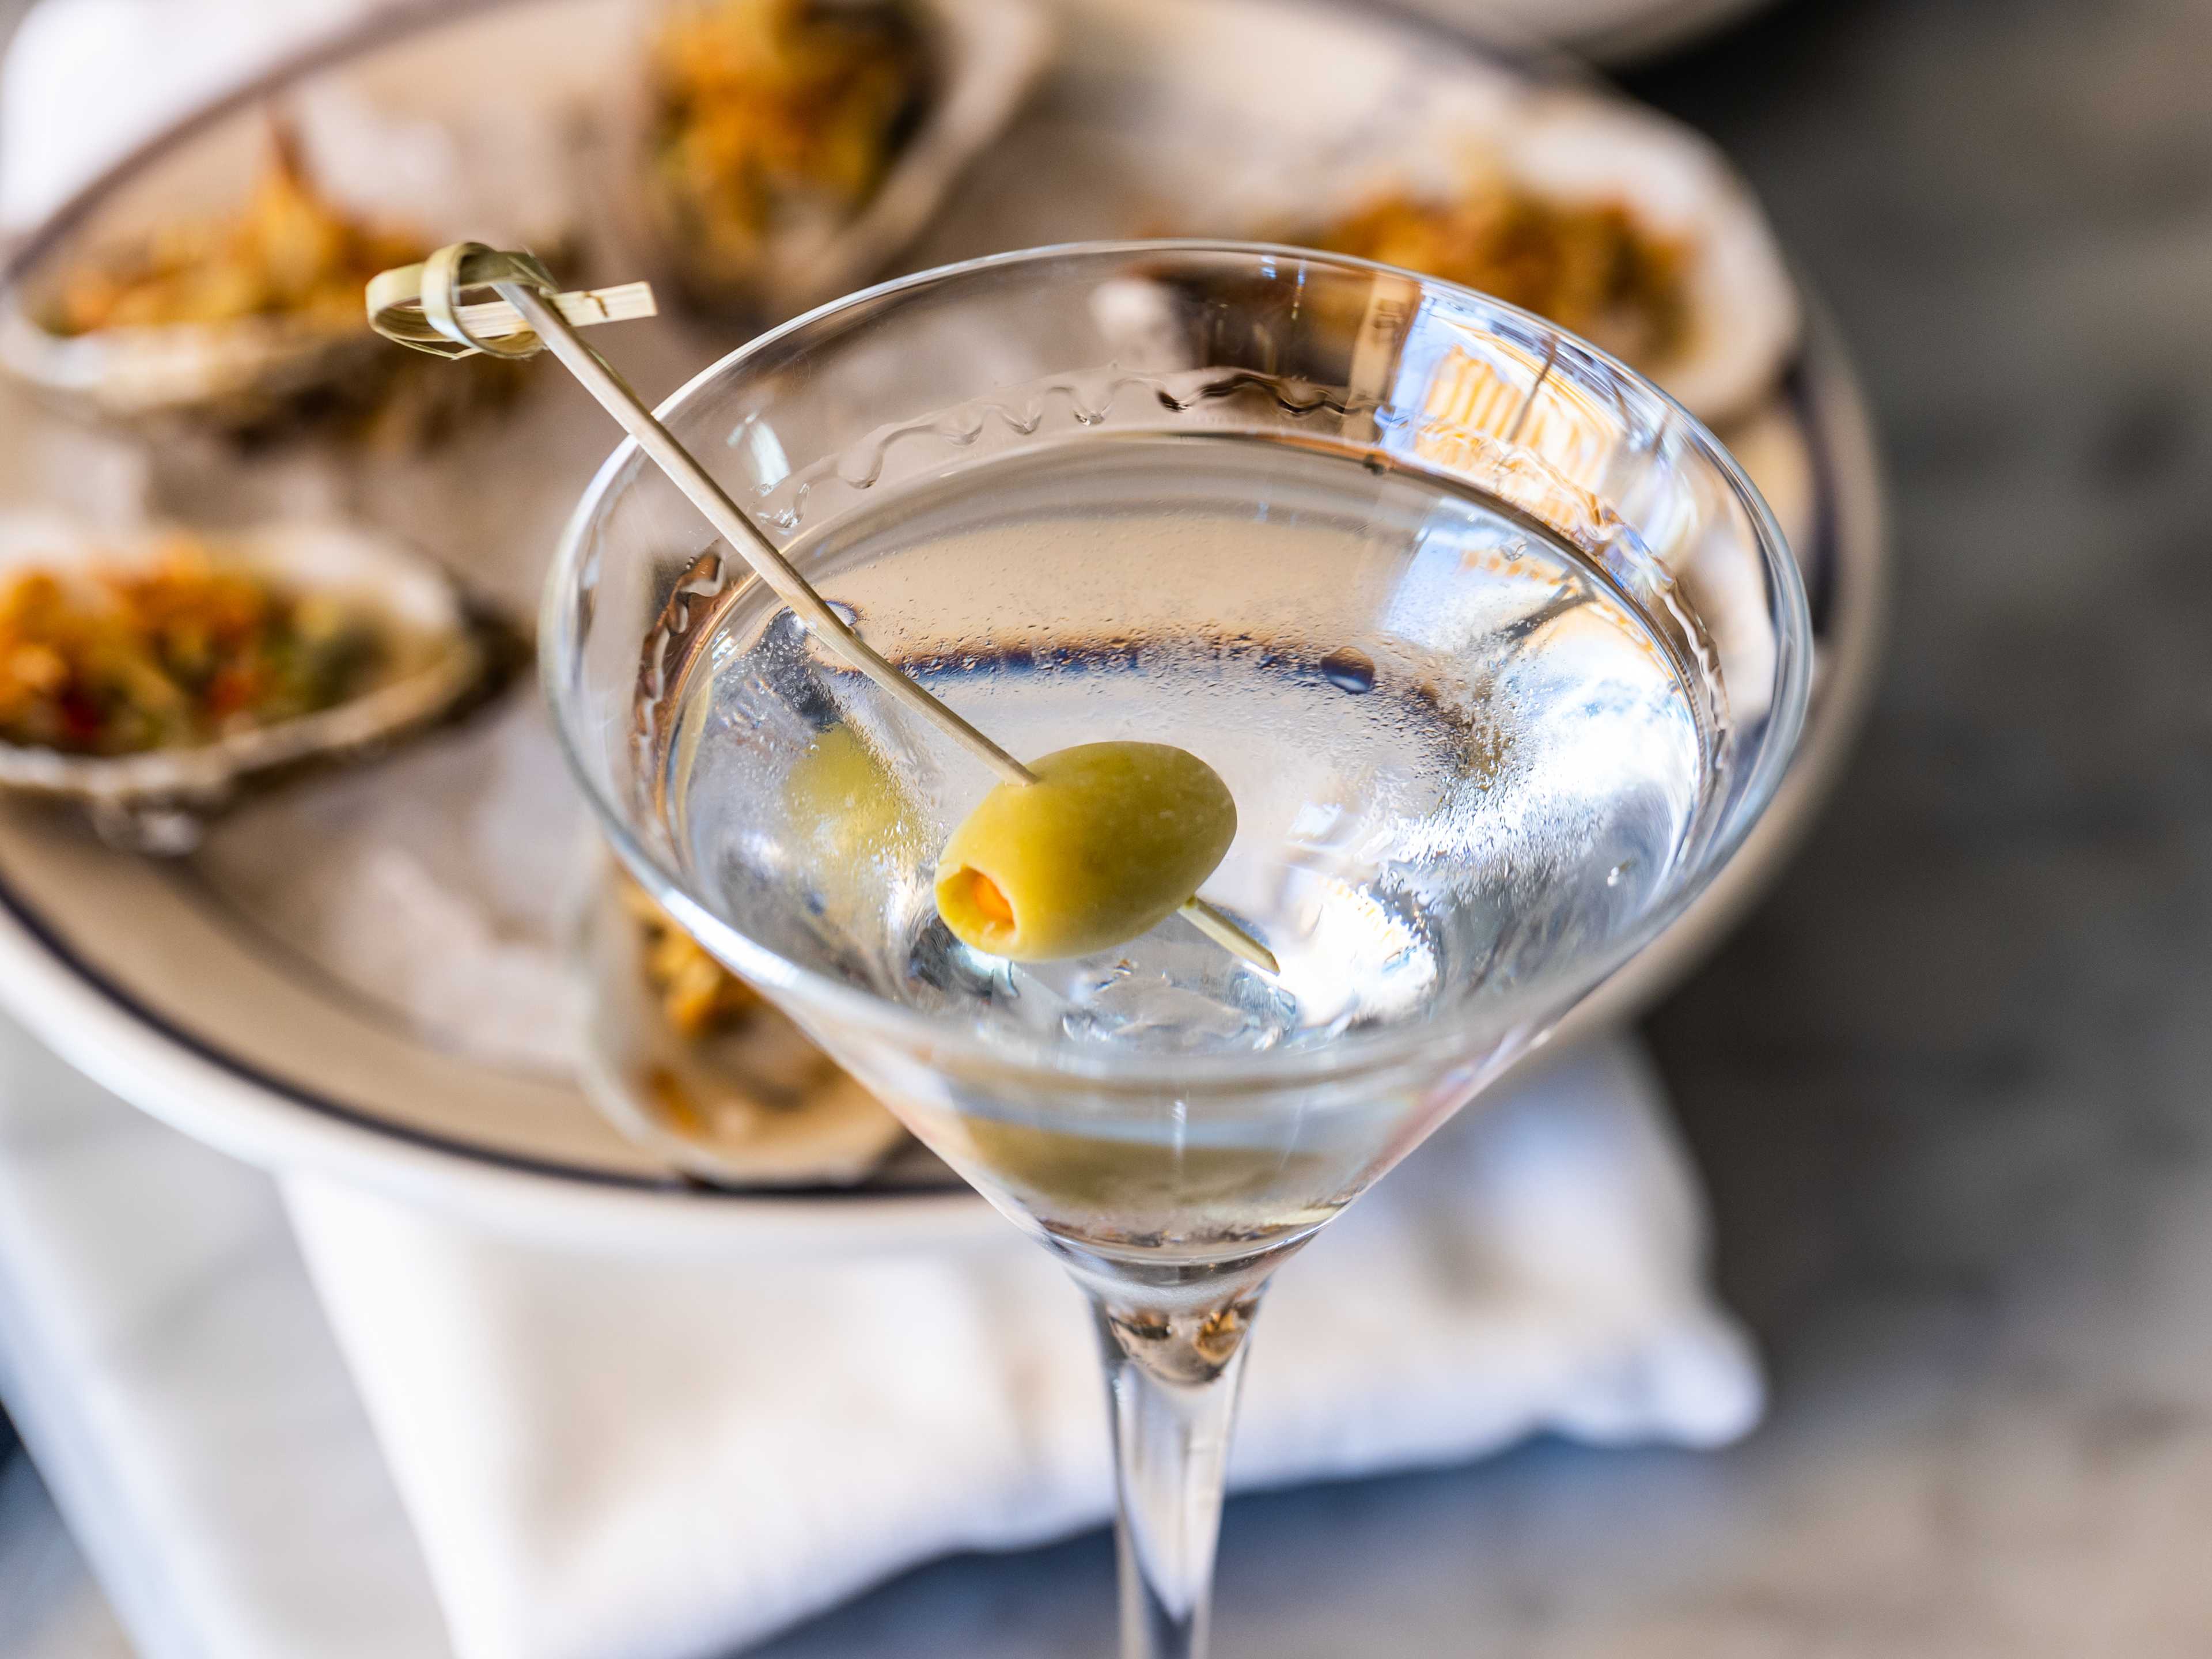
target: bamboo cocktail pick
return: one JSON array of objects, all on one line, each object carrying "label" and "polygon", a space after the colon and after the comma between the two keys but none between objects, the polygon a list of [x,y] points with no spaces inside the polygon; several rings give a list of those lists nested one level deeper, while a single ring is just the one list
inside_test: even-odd
[{"label": "bamboo cocktail pick", "polygon": [[[410,348],[451,358],[477,353],[518,360],[550,349],[808,629],[902,706],[961,744],[1007,783],[1029,786],[1038,780],[1026,766],[874,650],[838,616],[609,364],[581,338],[579,327],[655,315],[651,289],[641,283],[563,294],[536,257],[464,241],[440,249],[421,264],[383,272],[367,287],[368,319],[375,331]],[[1216,907],[1193,896],[1180,911],[1195,927],[1224,949],[1272,975],[1280,970],[1273,954]],[[460,298],[470,290],[490,290],[497,299],[464,305]]]}]

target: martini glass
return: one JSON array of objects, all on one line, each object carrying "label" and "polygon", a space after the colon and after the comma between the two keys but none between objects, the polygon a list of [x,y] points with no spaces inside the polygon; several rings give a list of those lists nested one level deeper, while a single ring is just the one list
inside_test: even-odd
[{"label": "martini glass", "polygon": [[924,273],[842,300],[766,335],[699,375],[659,414],[868,643],[1017,755],[1119,738],[1177,744],[1212,764],[1237,798],[1237,838],[1203,892],[1274,951],[1273,975],[1213,945],[1178,915],[1111,952],[1018,966],[958,944],[935,915],[931,877],[945,836],[996,780],[812,638],[631,443],[614,453],[577,508],[551,574],[541,637],[544,674],[565,747],[623,860],[657,899],[720,958],[764,991],[993,1203],[1062,1261],[1096,1310],[1116,1455],[1124,1655],[1140,1659],[1202,1653],[1231,1427],[1249,1330],[1274,1269],[1685,908],[1723,865],[1769,801],[1800,729],[1811,652],[1803,591],[1771,514],[1712,434],[1632,371],[1534,317],[1474,293],[1364,262],[1284,248],[1181,242],[1043,248]]}]

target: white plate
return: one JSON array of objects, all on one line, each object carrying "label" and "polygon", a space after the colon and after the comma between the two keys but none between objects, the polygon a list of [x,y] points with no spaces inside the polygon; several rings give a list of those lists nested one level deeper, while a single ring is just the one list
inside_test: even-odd
[{"label": "white plate", "polygon": [[[494,717],[349,775],[301,784],[220,830],[208,854],[180,865],[148,862],[97,848],[65,817],[15,806],[0,811],[0,999],[65,1056],[142,1108],[249,1161],[366,1182],[550,1237],[605,1246],[819,1251],[988,1236],[996,1218],[921,1158],[860,1189],[767,1195],[700,1189],[608,1126],[573,1084],[542,1066],[574,1009],[500,940],[500,915],[550,915],[580,810],[556,769],[535,705],[520,701]],[[1040,100],[915,253],[921,264],[1076,234],[1142,234],[1175,191],[1161,169],[1186,169],[1224,143],[1218,107],[1189,99],[1192,34],[1260,28],[1390,82],[1391,64],[1491,85],[1501,71],[1429,28],[1353,9],[1255,0],[1062,0],[1072,47]],[[114,484],[149,463],[155,507],[239,519],[307,495],[409,536],[518,609],[528,602],[556,529],[613,435],[570,388],[546,383],[514,418],[434,463],[361,459],[337,471],[309,460],[105,448],[13,401],[0,404],[0,493],[23,493],[6,471]],[[1821,642],[1814,710],[1802,753],[1761,829],[1698,906],[1575,1018],[1577,1024],[1627,1016],[1666,989],[1766,884],[1825,795],[1865,700],[1880,624],[1886,556],[1875,465],[1861,401],[1832,337],[1820,326],[1744,447],[1785,521],[1796,520]],[[517,0],[396,28],[389,22],[276,76],[277,84],[326,73],[406,88],[411,100],[574,100],[578,83],[548,71],[542,44],[550,28],[573,44],[618,28],[624,0]],[[389,986],[355,963],[334,964],[297,935],[306,911],[351,906],[399,937],[412,888],[378,884],[373,859],[347,884],[284,884],[288,857],[309,870],[351,842],[419,854],[410,881],[480,884],[489,919],[459,981],[419,948]],[[164,169],[246,174],[254,153],[235,129],[257,122],[262,87],[199,116],[101,182],[57,221],[159,201]],[[730,343],[693,330],[647,325],[609,345],[649,392]],[[1245,100],[1243,156],[1314,149],[1316,123],[1346,114]],[[506,1033],[495,1059],[463,1036],[495,1026]]]}]

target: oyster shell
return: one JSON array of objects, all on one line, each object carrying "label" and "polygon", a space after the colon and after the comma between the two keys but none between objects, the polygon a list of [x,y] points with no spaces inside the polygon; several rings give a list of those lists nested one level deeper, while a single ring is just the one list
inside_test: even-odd
[{"label": "oyster shell", "polygon": [[1707,424],[1720,424],[1747,411],[1771,388],[1796,350],[1802,325],[1796,289],[1760,207],[1725,159],[1706,141],[1672,120],[1627,103],[1547,90],[1535,94],[1498,139],[1498,158],[1508,178],[1542,196],[1572,204],[1620,203],[1636,222],[1682,248],[1684,307],[1680,337],[1664,356],[1636,366]]},{"label": "oyster shell", "polygon": [[[1415,222],[1514,198],[1598,218],[1617,209],[1634,236],[1666,252],[1668,301],[1663,329],[1581,325],[1600,346],[1611,346],[1707,423],[1719,425],[1753,409],[1778,381],[1796,352],[1802,320],[1796,288],[1759,205],[1723,157],[1704,140],[1666,118],[1620,100],[1553,88],[1521,88],[1479,107],[1446,108],[1413,128],[1393,130],[1392,152],[1350,159],[1327,176],[1292,181],[1254,199],[1236,223],[1185,224],[1182,228],[1322,247],[1336,246],[1453,280],[1471,280],[1397,251],[1410,246],[1451,246],[1457,234],[1376,238],[1371,224],[1347,246],[1344,234],[1383,204]],[[1122,325],[1133,343],[1151,345],[1157,358],[1161,320],[1124,298]],[[1567,242],[1553,251],[1589,263],[1591,248]],[[1510,240],[1495,250],[1501,263],[1526,252]],[[1462,225],[1484,222],[1473,212]]]},{"label": "oyster shell", "polygon": [[647,927],[634,905],[651,903],[619,874],[606,880],[586,921],[582,955],[591,1003],[579,1066],[580,1082],[599,1109],[624,1132],[696,1178],[723,1185],[789,1187],[850,1184],[867,1176],[906,1143],[906,1133],[895,1117],[766,1000],[754,998],[735,1015],[690,1036],[679,1029],[649,975]]},{"label": "oyster shell", "polygon": [[93,420],[129,423],[189,415],[222,430],[247,432],[274,425],[308,396],[377,369],[377,337],[365,331],[310,317],[274,315],[242,318],[229,322],[112,328],[67,335],[45,325],[13,291],[0,307],[0,366],[53,402]]},{"label": "oyster shell", "polygon": [[[430,428],[466,405],[504,397],[512,385],[498,374],[428,377],[368,328],[359,290],[376,270],[418,258],[453,234],[491,234],[550,252],[568,239],[574,216],[561,192],[556,136],[508,123],[479,131],[411,113],[341,82],[306,88],[270,115],[259,142],[229,143],[219,176],[180,182],[175,199],[206,205],[180,211],[152,179],[121,175],[95,191],[12,272],[0,305],[0,367],[54,402],[94,420],[140,424],[180,419],[241,435],[276,431],[319,412],[375,417],[397,401],[415,404],[400,422]],[[117,321],[72,317],[73,295],[128,282],[164,283],[173,304],[141,294],[137,309],[215,314]],[[295,283],[316,272],[312,289],[286,292],[275,273]]]},{"label": "oyster shell", "polygon": [[702,309],[761,320],[793,315],[860,285],[877,274],[927,227],[963,171],[1011,123],[1045,70],[1052,55],[1055,30],[1034,0],[845,0],[819,6],[823,15],[884,13],[910,27],[921,62],[921,87],[881,179],[855,211],[834,213],[820,204],[771,203],[757,255],[742,267],[710,261],[665,191],[655,186],[649,151],[658,113],[649,76],[641,67],[605,147],[605,193],[624,254]]},{"label": "oyster shell", "polygon": [[[399,544],[342,525],[304,521],[273,524],[220,540],[222,555],[300,593],[328,597],[374,619],[390,656],[366,689],[331,708],[234,732],[207,743],[113,756],[90,756],[0,741],[0,790],[80,803],[105,839],[136,850],[171,853],[190,850],[204,817],[222,808],[249,778],[306,763],[336,758],[383,745],[444,715],[487,685],[497,664],[486,630],[442,569]],[[65,568],[94,559],[110,568],[156,560],[176,533],[149,529],[113,536],[51,517],[0,518],[0,583],[32,568]]]}]

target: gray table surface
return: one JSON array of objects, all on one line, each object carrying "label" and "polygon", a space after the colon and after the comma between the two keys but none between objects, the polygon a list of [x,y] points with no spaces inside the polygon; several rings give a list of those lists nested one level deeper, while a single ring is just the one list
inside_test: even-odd
[{"label": "gray table surface", "polygon": [[[1717,1204],[1722,1283],[1771,1356],[1777,1392],[1769,1425],[1725,1454],[1601,1453],[1541,1443],[1475,1468],[1240,1501],[1230,1513],[1220,1574],[1219,1653],[1289,1659],[1358,1651],[1577,1656],[2183,1656],[2212,1644],[2212,7],[2177,0],[1801,0],[1633,81],[1632,88],[1710,131],[1741,161],[1842,321],[1877,405],[1893,486],[1899,572],[1893,646],[1865,742],[1832,811],[1771,900],[1650,1026]],[[1028,1555],[933,1565],[775,1644],[774,1659],[1103,1654],[1109,1616],[1109,1548],[1097,1536]],[[11,1659],[122,1652],[20,1467],[0,1477],[0,1650]]]}]

